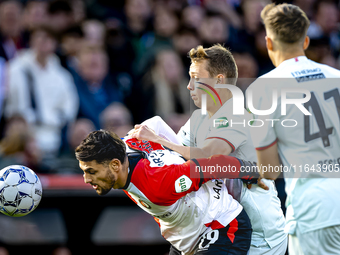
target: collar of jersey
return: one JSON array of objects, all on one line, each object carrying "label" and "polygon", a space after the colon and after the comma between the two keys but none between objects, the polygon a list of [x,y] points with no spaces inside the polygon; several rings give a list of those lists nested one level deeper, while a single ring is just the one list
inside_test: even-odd
[{"label": "collar of jersey", "polygon": [[[282,62],[278,67],[282,68],[283,67],[286,65],[292,65],[290,64],[294,63],[307,60],[307,57],[305,56],[299,56],[297,57],[293,57],[295,58],[288,59]],[[295,60],[298,59],[298,61]]]},{"label": "collar of jersey", "polygon": [[127,189],[131,181],[131,177],[134,170],[136,166],[141,159],[145,158],[145,155],[141,152],[133,152],[131,153],[127,153],[127,155],[129,163],[128,175],[126,183],[123,187],[119,189]]}]

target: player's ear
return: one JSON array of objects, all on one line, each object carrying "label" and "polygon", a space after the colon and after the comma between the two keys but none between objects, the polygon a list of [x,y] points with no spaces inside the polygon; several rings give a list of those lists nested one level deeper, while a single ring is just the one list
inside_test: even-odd
[{"label": "player's ear", "polygon": [[308,48],[310,41],[310,39],[307,35],[304,40],[303,47],[304,51],[305,50]]},{"label": "player's ear", "polygon": [[222,84],[224,82],[224,78],[225,78],[223,74],[219,74],[215,77],[217,78],[216,84]]},{"label": "player's ear", "polygon": [[267,36],[265,38],[266,42],[266,46],[268,50],[272,51],[273,49],[273,42],[271,38]]},{"label": "player's ear", "polygon": [[113,158],[109,164],[109,166],[113,171],[118,172],[121,167],[122,164],[121,164],[120,160],[119,160],[115,158],[114,160]]}]

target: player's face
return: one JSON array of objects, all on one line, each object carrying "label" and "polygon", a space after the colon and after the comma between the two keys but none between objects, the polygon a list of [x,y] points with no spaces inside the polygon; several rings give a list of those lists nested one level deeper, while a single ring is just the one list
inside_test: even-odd
[{"label": "player's face", "polygon": [[[188,85],[187,88],[190,92],[191,97],[197,107],[201,108],[202,100],[202,95],[207,93],[203,90],[205,90],[208,88],[204,85],[200,84],[200,82],[208,85],[214,87],[215,81],[215,79],[210,77],[210,75],[206,68],[207,63],[207,59],[202,61],[192,63],[189,70],[190,80]],[[207,100],[207,106],[209,109],[210,98],[208,95]]]},{"label": "player's face", "polygon": [[117,173],[111,169],[109,164],[98,164],[97,161],[93,160],[94,161],[87,162],[79,161],[79,165],[81,169],[82,169],[84,173],[83,178],[84,176],[84,182],[87,183],[91,184],[92,186],[96,191],[98,195],[104,195],[108,193],[112,188],[117,188],[116,186],[117,180]]}]

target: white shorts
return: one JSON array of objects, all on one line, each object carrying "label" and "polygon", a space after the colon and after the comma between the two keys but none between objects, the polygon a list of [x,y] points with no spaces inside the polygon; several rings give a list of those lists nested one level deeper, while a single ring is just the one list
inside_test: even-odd
[{"label": "white shorts", "polygon": [[[250,255],[271,254],[276,255],[285,254],[285,250],[287,249],[287,235],[284,231],[285,223],[285,219],[281,207],[281,203],[278,197],[274,182],[270,180],[262,179],[262,180],[269,188],[269,190],[265,190],[256,185],[252,185],[251,189],[247,189],[247,185],[243,184],[240,204],[243,206],[249,217],[252,225],[253,231],[252,235]],[[239,180],[233,180],[233,182],[237,182]]]},{"label": "white shorts", "polygon": [[268,245],[256,247],[251,245],[250,248],[248,255],[283,255],[286,253],[288,242],[288,237],[286,237],[282,242],[275,246],[271,248]]},{"label": "white shorts", "polygon": [[336,225],[338,226],[333,226],[312,231],[302,234],[297,231],[297,235],[289,235],[289,245],[288,247],[289,255],[306,255],[315,254],[340,255],[340,225]]}]

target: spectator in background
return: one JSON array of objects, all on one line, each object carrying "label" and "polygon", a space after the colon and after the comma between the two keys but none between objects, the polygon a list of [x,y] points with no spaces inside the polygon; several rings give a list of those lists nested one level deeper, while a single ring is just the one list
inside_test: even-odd
[{"label": "spectator in background", "polygon": [[48,19],[47,14],[47,2],[39,0],[29,0],[26,5],[24,9],[23,24],[25,28],[29,31],[31,31],[40,26],[45,25]]},{"label": "spectator in background", "polygon": [[27,46],[27,42],[23,41],[22,34],[22,18],[23,8],[21,3],[18,1],[11,0],[13,1],[5,1],[0,4],[0,56],[7,60],[14,58],[18,50],[23,48]]},{"label": "spectator in background", "polygon": [[225,44],[229,46],[227,42],[229,41],[229,24],[221,14],[213,13],[209,12],[205,17],[200,28],[199,28],[198,32],[202,41],[203,45],[203,47],[209,47],[213,44],[216,43]]},{"label": "spectator in background", "polygon": [[82,23],[82,29],[84,34],[84,38],[86,42],[87,45],[93,46],[104,47],[105,42],[106,30],[105,26],[101,21],[97,20],[87,20]]},{"label": "spectator in background", "polygon": [[59,60],[54,53],[57,45],[56,37],[53,31],[46,27],[41,27],[34,30],[31,36],[31,48],[22,52],[9,63],[9,90],[5,112],[6,117],[9,118],[15,115],[21,115],[32,128],[33,134],[38,146],[44,157],[56,156],[61,144],[61,133],[64,126],[68,123],[73,121],[76,115],[78,108],[78,98],[72,77],[60,64]]},{"label": "spectator in background", "polygon": [[314,20],[311,21],[311,24],[306,34],[312,39],[317,39],[326,38],[330,47],[332,54],[339,55],[340,45],[339,30],[338,26],[339,18],[339,11],[334,1],[330,0],[324,0],[320,1],[316,1],[315,6],[315,11]]},{"label": "spectator in background", "polygon": [[261,28],[263,26],[260,17],[260,13],[264,6],[271,2],[268,0],[243,0],[241,6],[242,10],[243,28],[239,30],[235,36],[237,40],[234,42],[232,50],[241,51],[248,51],[254,56],[256,52],[254,43],[255,41],[255,37],[257,33]]},{"label": "spectator in background", "polygon": [[193,29],[198,30],[201,25],[205,15],[205,8],[204,10],[201,6],[195,5],[190,5],[183,9],[181,17],[181,22],[182,26]]},{"label": "spectator in background", "polygon": [[79,118],[69,127],[68,136],[68,142],[71,150],[70,152],[73,156],[75,148],[79,145],[79,141],[81,141],[86,137],[88,133],[85,132],[91,132],[95,130],[97,130],[96,129],[92,121],[88,119],[84,118]]},{"label": "spectator in background", "polygon": [[[191,49],[196,47],[196,46],[201,44],[200,38],[198,36],[196,30],[184,27],[177,31],[177,32],[173,37],[173,44],[175,49],[179,55],[181,59],[184,66],[185,70],[189,70],[190,64],[191,66],[191,61],[188,57],[188,53]],[[189,74],[188,77],[189,79]]]},{"label": "spectator in background", "polygon": [[97,129],[100,129],[100,123],[99,116],[104,109],[113,102],[123,102],[123,98],[119,89],[113,81],[108,72],[108,57],[106,52],[101,47],[86,46],[80,50],[78,60],[79,58],[79,73],[73,72],[76,86],[77,86],[80,103],[78,117],[87,118],[92,121]]},{"label": "spectator in background", "polygon": [[247,88],[258,76],[258,71],[259,71],[257,63],[253,56],[249,53],[248,52],[244,52],[242,53],[233,53],[234,58],[238,69],[238,79],[236,85],[238,87],[244,92],[245,92]]},{"label": "spectator in background", "polygon": [[133,124],[132,115],[128,108],[124,105],[120,103],[116,102],[110,104],[101,114],[100,116],[101,126],[103,129],[111,131],[115,133],[120,137],[124,137],[132,128],[133,130]]},{"label": "spectator in background", "polygon": [[138,73],[140,76],[140,72],[144,72],[146,70],[142,69],[142,71],[138,68],[142,65],[139,62],[140,57],[144,52],[144,47],[142,48],[143,43],[141,43],[141,39],[143,35],[147,32],[152,30],[152,9],[151,0],[126,0],[124,7],[125,17],[125,24],[128,38],[131,43],[135,53],[137,61],[135,62],[138,63],[134,67],[134,73]]},{"label": "spectator in background", "polygon": [[154,59],[156,53],[160,48],[167,47],[172,47],[172,37],[177,30],[179,25],[179,21],[176,15],[172,12],[168,10],[163,7],[157,7],[155,10],[154,20],[153,21],[154,31],[151,31],[144,34],[140,41],[139,52],[137,56],[137,66],[136,70],[137,74],[145,72],[153,59]]},{"label": "spectator in background", "polygon": [[71,26],[74,25],[74,19],[73,10],[71,5],[69,1],[63,0],[54,0],[50,2],[49,1],[48,10],[48,17],[49,25],[56,33],[60,33],[62,32]]},{"label": "spectator in background", "polygon": [[48,21],[47,12],[47,2],[39,0],[29,0],[26,4],[25,8],[24,8],[22,25],[23,27],[23,35],[25,42],[29,42],[30,37],[30,33],[35,29],[43,25],[46,25]]},{"label": "spectator in background", "polygon": [[75,24],[79,24],[85,20],[86,16],[86,6],[83,0],[71,0],[71,6],[73,14],[73,21]]},{"label": "spectator in background", "polygon": [[315,3],[318,0],[293,0],[292,4],[299,6],[306,14],[310,20],[313,16],[313,7]]},{"label": "spectator in background", "polygon": [[122,22],[117,19],[112,18],[107,20],[105,24],[106,24],[106,41],[105,41],[110,62],[110,72],[113,74],[125,73],[131,75],[133,62],[136,56],[132,43],[128,39],[127,35]]},{"label": "spectator in background", "polygon": [[234,28],[239,29],[242,27],[242,21],[238,14],[236,12],[232,7],[229,1],[221,0],[205,0],[204,3],[207,10],[221,14],[226,20],[227,22],[231,24]]},{"label": "spectator in background", "polygon": [[[138,114],[137,114],[139,118],[135,121],[140,123],[144,120],[156,115],[161,116],[174,130],[178,131],[179,125],[183,125],[188,117],[190,105],[190,99],[186,89],[189,80],[184,75],[184,71],[182,63],[178,54],[171,49],[163,49],[157,53],[154,66],[150,68],[150,69],[143,78],[141,87],[142,92],[138,94],[138,98],[136,98],[136,106],[140,108]],[[183,114],[185,118],[180,118]]]},{"label": "spectator in background", "polygon": [[42,172],[45,170],[41,163],[42,157],[41,152],[38,147],[35,139],[30,129],[30,127],[23,117],[19,115],[15,115],[8,119],[4,136],[0,142],[0,155],[1,161],[0,168],[3,168],[9,165],[24,165],[38,172]]},{"label": "spectator in background", "polygon": [[61,61],[61,65],[66,69],[71,72],[74,70],[78,70],[78,64],[79,60],[77,58],[78,53],[80,49],[81,49],[84,42],[84,35],[82,29],[79,25],[75,25],[65,30],[60,37],[60,47],[58,53],[58,55]]},{"label": "spectator in background", "polygon": [[126,17],[126,25],[131,34],[132,38],[133,38],[138,41],[143,34],[149,29],[150,29],[150,21],[152,13],[151,0],[126,0],[124,7],[124,9]]}]

